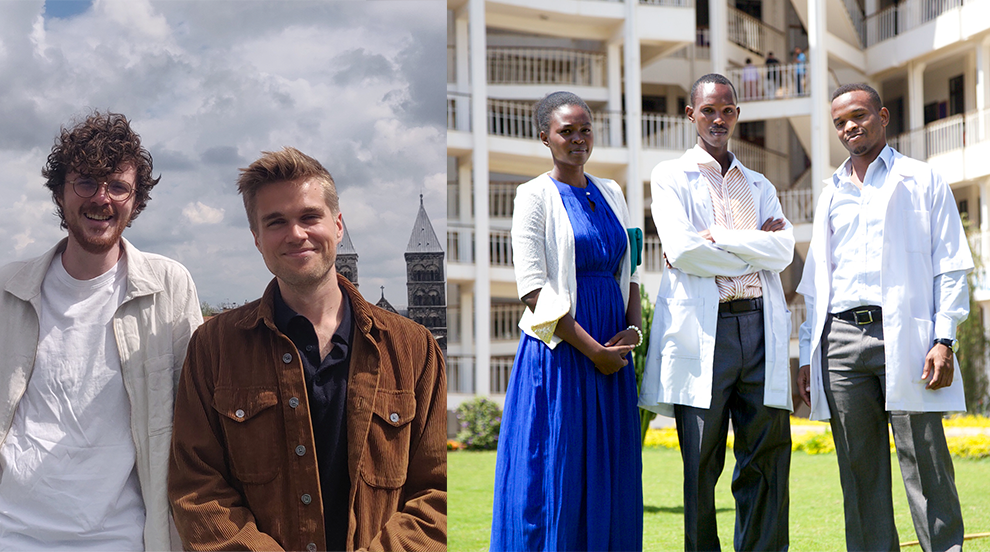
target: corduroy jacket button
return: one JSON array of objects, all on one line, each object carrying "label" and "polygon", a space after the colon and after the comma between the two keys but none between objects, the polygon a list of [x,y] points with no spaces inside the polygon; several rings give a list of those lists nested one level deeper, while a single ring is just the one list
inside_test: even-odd
[{"label": "corduroy jacket button", "polygon": [[312,499],[311,495],[307,494],[302,494],[301,499],[302,503],[307,505],[311,503]]},{"label": "corduroy jacket button", "polygon": [[304,456],[306,451],[306,447],[302,445],[298,445],[295,449],[295,453],[299,456]]},{"label": "corduroy jacket button", "polygon": [[291,362],[292,361],[292,357],[291,353],[284,353],[282,357],[283,362],[287,364]]},{"label": "corduroy jacket button", "polygon": [[309,543],[307,546],[307,551],[310,552],[315,552],[317,549],[317,547],[315,543]]},{"label": "corduroy jacket button", "polygon": [[234,414],[239,419],[240,419],[244,418],[245,414],[244,410],[240,409],[237,409]]},{"label": "corduroy jacket button", "polygon": [[288,402],[289,406],[292,408],[297,408],[299,404],[299,399],[296,397],[291,397]]},{"label": "corduroy jacket button", "polygon": [[390,414],[389,418],[392,423],[398,423],[400,419],[399,415],[398,414],[394,412]]}]

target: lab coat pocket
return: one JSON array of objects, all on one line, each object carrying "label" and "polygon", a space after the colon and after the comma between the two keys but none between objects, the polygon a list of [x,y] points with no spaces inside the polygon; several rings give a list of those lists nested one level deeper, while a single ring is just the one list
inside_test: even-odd
[{"label": "lab coat pocket", "polygon": [[[773,340],[773,358],[768,360],[766,371],[773,373],[770,378],[770,388],[774,391],[785,391],[790,389],[790,365],[780,360],[789,358],[789,350],[792,312],[784,308],[774,310],[772,317],[772,327],[764,332],[765,339],[769,338]],[[783,368],[783,370],[777,370],[777,366]]]},{"label": "lab coat pocket", "polygon": [[926,383],[922,376],[926,357],[932,346],[934,341],[934,324],[931,320],[925,319],[913,318],[917,337],[909,340],[910,342],[903,344],[910,349],[910,359],[918,359],[917,365],[913,363],[906,367],[910,372],[911,380],[915,384]]},{"label": "lab coat pocket", "polygon": [[658,299],[656,316],[661,316],[666,323],[666,330],[663,335],[660,348],[662,357],[669,358],[700,359],[701,341],[703,333],[701,321],[703,310],[704,300],[699,298],[687,299],[670,299],[662,297]]}]

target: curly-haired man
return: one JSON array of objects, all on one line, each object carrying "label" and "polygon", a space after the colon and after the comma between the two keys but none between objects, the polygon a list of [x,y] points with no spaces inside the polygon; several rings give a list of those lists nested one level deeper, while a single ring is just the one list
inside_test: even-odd
[{"label": "curly-haired man", "polygon": [[190,336],[202,321],[197,293],[188,271],[176,261],[136,250],[121,234],[145,207],[157,179],[152,178],[152,158],[123,115],[96,112],[71,129],[62,128],[42,173],[56,205],[56,212],[68,236],[39,258],[4,265],[0,270],[0,549],[162,550],[171,548],[166,483],[174,388]]}]

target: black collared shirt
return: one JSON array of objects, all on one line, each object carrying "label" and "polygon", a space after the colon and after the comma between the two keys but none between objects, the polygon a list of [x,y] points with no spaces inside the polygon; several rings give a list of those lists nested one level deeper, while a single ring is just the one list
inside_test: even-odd
[{"label": "black collared shirt", "polygon": [[[320,345],[312,323],[287,305],[276,287],[274,302],[276,327],[290,339],[299,351],[305,374],[319,473],[324,514],[327,550],[345,550],[348,521],[348,501],[350,485],[347,460],[346,401],[351,345],[353,334],[352,308],[347,294],[343,293],[341,322],[331,340],[333,347],[326,358],[320,359]],[[295,454],[304,455],[306,451],[298,448]]]}]

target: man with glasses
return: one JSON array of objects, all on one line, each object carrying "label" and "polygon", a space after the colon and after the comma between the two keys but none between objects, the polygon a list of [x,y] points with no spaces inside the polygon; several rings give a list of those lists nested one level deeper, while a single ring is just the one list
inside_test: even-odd
[{"label": "man with glasses", "polygon": [[40,257],[0,267],[0,549],[26,550],[64,548],[79,550],[166,550],[171,548],[166,483],[174,390],[190,336],[202,321],[197,293],[188,271],[176,261],[137,250],[121,235],[148,203],[150,190],[160,180],[152,178],[152,158],[123,115],[95,113],[72,129],[62,129],[42,172],[68,236]]}]

